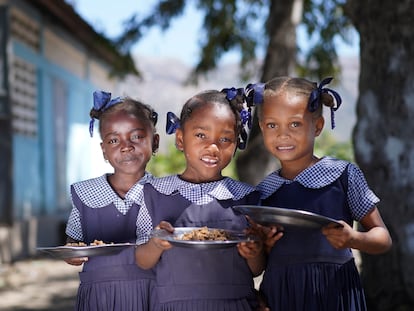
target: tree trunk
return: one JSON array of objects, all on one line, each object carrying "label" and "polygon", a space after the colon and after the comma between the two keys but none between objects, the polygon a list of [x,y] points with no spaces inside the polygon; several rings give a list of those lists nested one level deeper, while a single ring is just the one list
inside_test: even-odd
[{"label": "tree trunk", "polygon": [[414,130],[414,17],[414,0],[364,0],[347,0],[347,13],[351,18],[360,35],[360,58],[359,98],[357,102],[357,123],[352,134],[356,161],[366,175],[369,184],[381,200],[378,206],[393,239],[393,247],[387,254],[372,256],[362,253],[362,279],[366,293],[369,311],[382,310],[414,310],[414,141],[412,137]]},{"label": "tree trunk", "polygon": [[[269,42],[265,59],[263,65],[262,81],[266,81],[276,76],[287,75],[292,72],[295,65],[296,55],[296,28],[301,19],[302,15],[303,0],[272,0],[270,5],[269,16],[267,22],[267,31],[269,38]],[[278,162],[266,151],[257,121],[257,117],[255,115],[252,130],[250,134],[248,147],[243,152],[239,153],[236,164],[239,179],[254,185],[260,181],[269,173],[277,168]]]}]

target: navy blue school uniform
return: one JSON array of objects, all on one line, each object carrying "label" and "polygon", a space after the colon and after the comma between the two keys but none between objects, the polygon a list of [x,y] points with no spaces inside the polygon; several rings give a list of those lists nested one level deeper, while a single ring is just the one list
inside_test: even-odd
[{"label": "navy blue school uniform", "polygon": [[[310,229],[286,227],[284,236],[276,242],[269,255],[268,262],[261,285],[261,290],[267,300],[268,305],[272,311],[286,310],[295,311],[361,311],[366,310],[365,298],[358,271],[356,267],[351,249],[337,250],[331,246],[319,229]],[[303,210],[346,221],[351,227],[354,220],[358,221],[370,212],[374,206],[379,200],[369,188],[363,174],[357,166],[348,162],[328,157],[324,157],[318,162],[305,170],[292,180],[285,179],[279,175],[279,171],[274,172],[265,178],[258,186],[262,194],[262,205]]]},{"label": "navy blue school uniform", "polygon": [[[66,232],[69,237],[89,244],[95,240],[101,240],[107,243],[136,243],[137,237],[137,220],[141,218],[140,207],[136,202],[142,202],[142,192],[143,184],[153,178],[147,172],[144,177],[127,192],[125,199],[121,199],[109,184],[106,175],[96,178],[75,183],[71,187],[71,194],[73,206],[67,225]],[[80,284],[77,295],[76,310],[146,311],[150,310],[152,290],[155,283],[154,271],[141,269],[135,264],[134,246],[114,255],[89,257],[88,261],[84,263],[80,278]]]},{"label": "navy blue school uniform", "polygon": [[[254,309],[257,304],[252,274],[245,259],[240,256],[236,247],[221,249],[200,249],[180,247],[175,246],[163,253],[155,268],[156,276],[156,291],[159,302],[156,311],[249,311]],[[150,184],[144,186],[145,204],[152,219],[153,226],[157,225],[163,220],[170,222],[174,227],[198,227],[207,226],[211,228],[219,228],[243,231],[248,225],[244,216],[235,214],[231,206],[239,204],[258,204],[259,194],[252,186],[227,178],[213,182],[196,184],[184,181],[175,175],[153,180]]]}]

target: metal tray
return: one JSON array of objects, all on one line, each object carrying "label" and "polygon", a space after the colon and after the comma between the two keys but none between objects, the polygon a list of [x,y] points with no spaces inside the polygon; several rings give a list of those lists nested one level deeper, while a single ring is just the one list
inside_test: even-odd
[{"label": "metal tray", "polygon": [[119,243],[115,244],[108,244],[92,246],[68,246],[46,247],[37,247],[37,250],[43,252],[47,253],[52,256],[61,259],[69,258],[86,257],[98,256],[109,255],[113,255],[118,253],[125,249],[130,247],[135,246],[135,244],[129,243]]},{"label": "metal tray", "polygon": [[[223,230],[229,235],[229,239],[222,241],[216,241],[208,240],[204,241],[186,240],[182,240],[182,237],[184,234],[200,228],[201,227],[176,227],[173,234],[167,231],[162,229],[154,229],[151,234],[151,237],[154,237],[165,240],[176,246],[182,247],[197,248],[202,249],[221,248],[225,248],[234,246],[239,243],[243,242],[254,241],[258,239],[253,236],[247,235],[241,231],[227,230]],[[216,230],[216,228],[208,228],[208,230]]]},{"label": "metal tray", "polygon": [[250,216],[251,219],[256,222],[263,225],[270,225],[293,226],[307,228],[319,228],[331,224],[342,227],[341,223],[334,219],[321,215],[307,211],[301,210],[282,208],[261,206],[249,205],[240,205],[236,206],[233,206],[233,209],[243,214]]}]

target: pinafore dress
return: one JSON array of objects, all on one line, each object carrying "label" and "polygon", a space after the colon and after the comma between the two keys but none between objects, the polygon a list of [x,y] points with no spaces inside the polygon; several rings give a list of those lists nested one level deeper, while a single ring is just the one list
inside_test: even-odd
[{"label": "pinafore dress", "polygon": [[[220,249],[195,249],[176,246],[164,252],[155,268],[157,281],[156,290],[159,301],[156,311],[171,311],[175,310],[186,311],[250,311],[257,305],[253,281],[253,276],[247,264],[246,260],[239,255],[236,247]],[[203,227],[242,230],[246,228],[248,224],[244,216],[235,214],[231,206],[239,204],[258,204],[258,193],[251,187],[228,178],[215,182],[204,184],[193,184],[182,180],[177,175],[159,179],[155,182],[144,186],[145,203],[152,218],[154,227],[162,220],[168,221],[175,227]]]},{"label": "pinafore dress", "polygon": [[[332,247],[319,229],[302,228],[286,226],[283,238],[276,242],[269,255],[268,262],[260,289],[267,301],[268,305],[272,311],[362,311],[366,310],[365,298],[358,272],[350,249],[337,250]],[[270,175],[258,187],[262,192],[262,205],[303,210],[346,221],[351,227],[354,219],[359,219],[366,215],[378,200],[374,194],[368,189],[364,178],[360,179],[362,175],[356,167],[346,162],[327,157],[321,159],[317,164],[301,173],[299,179],[307,179],[309,184],[297,180],[289,181],[279,176],[277,172]],[[351,168],[354,179],[359,179],[357,188],[366,195],[360,197],[363,207],[358,210],[350,208],[348,197],[348,189],[355,185],[349,185],[348,173]],[[355,203],[354,198],[359,195],[353,193],[351,201]]]},{"label": "pinafore dress", "polygon": [[[130,247],[117,254],[104,256],[93,256],[84,264],[83,269],[80,273],[80,285],[78,290],[76,310],[86,310],[101,311],[106,310],[133,311],[147,311],[153,309],[149,306],[153,301],[150,297],[153,293],[153,288],[155,280],[153,271],[140,269],[135,262],[134,247]],[[113,203],[97,208],[92,208],[85,203],[90,195],[99,196],[96,192],[96,179],[73,184],[71,190],[73,203],[79,211],[84,242],[89,244],[95,240],[101,240],[107,243],[136,243],[136,224],[140,206],[134,202],[125,214],[121,213]],[[142,185],[137,184],[130,191],[136,194],[142,191]],[[107,182],[103,189],[114,192]],[[102,177],[98,179],[102,187]]]}]

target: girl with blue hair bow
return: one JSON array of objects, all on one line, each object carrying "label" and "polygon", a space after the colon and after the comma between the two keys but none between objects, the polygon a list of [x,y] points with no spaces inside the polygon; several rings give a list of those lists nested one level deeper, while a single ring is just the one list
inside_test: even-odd
[{"label": "girl with blue hair bow", "polygon": [[[377,207],[379,199],[369,187],[361,170],[354,164],[327,156],[317,157],[314,153],[315,138],[320,135],[324,125],[323,106],[329,107],[331,114],[331,127],[335,127],[334,114],[341,104],[341,98],[337,92],[325,87],[333,78],[324,79],[319,85],[302,78],[278,77],[267,82],[262,92],[262,102],[257,105],[259,123],[263,136],[266,149],[280,162],[281,168],[267,176],[258,186],[261,196],[261,204],[265,206],[307,211],[339,220],[339,225],[332,223],[321,228],[305,228],[285,225],[285,228],[274,226],[266,228],[268,238],[265,243],[269,254],[261,288],[268,305],[272,311],[285,310],[298,311],[309,310],[322,311],[365,311],[366,307],[363,289],[351,250],[354,249],[371,254],[379,254],[388,250],[392,243],[390,236]],[[359,231],[353,228],[353,221],[359,222],[365,231]],[[275,233],[283,230],[283,237],[274,238]]]},{"label": "girl with blue hair bow", "polygon": [[[243,105],[245,98],[244,89],[231,88],[220,91],[213,90],[199,93],[189,99],[182,108],[180,119],[171,113],[168,114],[167,132],[175,135],[176,147],[183,152],[186,162],[186,167],[183,173],[153,180],[144,186],[145,206],[151,216],[153,226],[171,232],[177,227],[206,227],[241,231],[247,228],[248,224],[244,215],[236,214],[231,207],[238,204],[258,204],[259,195],[254,187],[222,175],[222,171],[231,161],[237,148],[244,148],[247,137],[246,129],[249,125],[250,119],[249,109]],[[136,260],[138,265],[145,269],[154,268],[156,275],[156,294],[159,300],[156,311],[251,311],[258,307],[253,277],[261,273],[264,266],[264,253],[261,242],[251,241],[239,243],[236,247],[207,249],[185,248],[173,246],[167,241],[152,235],[147,243],[139,245],[136,250]]]},{"label": "girl with blue hair bow", "polygon": [[[98,177],[74,183],[71,187],[72,210],[66,227],[67,243],[82,243],[88,245],[96,240],[106,243],[136,243],[138,228],[142,226],[151,226],[151,222],[146,222],[145,214],[141,212],[139,204],[144,184],[154,178],[146,170],[146,165],[158,148],[159,137],[156,131],[157,114],[151,107],[130,98],[112,98],[110,93],[99,91],[94,93],[94,105],[90,112],[91,119],[89,131],[92,137],[95,119],[99,120],[99,133],[102,140],[101,147],[104,159],[110,163],[114,171]],[[116,311],[152,311],[154,276],[153,271],[140,269],[136,266],[134,258],[134,247],[130,247],[116,254],[65,259],[70,265],[83,265],[77,297],[76,310]]]}]

